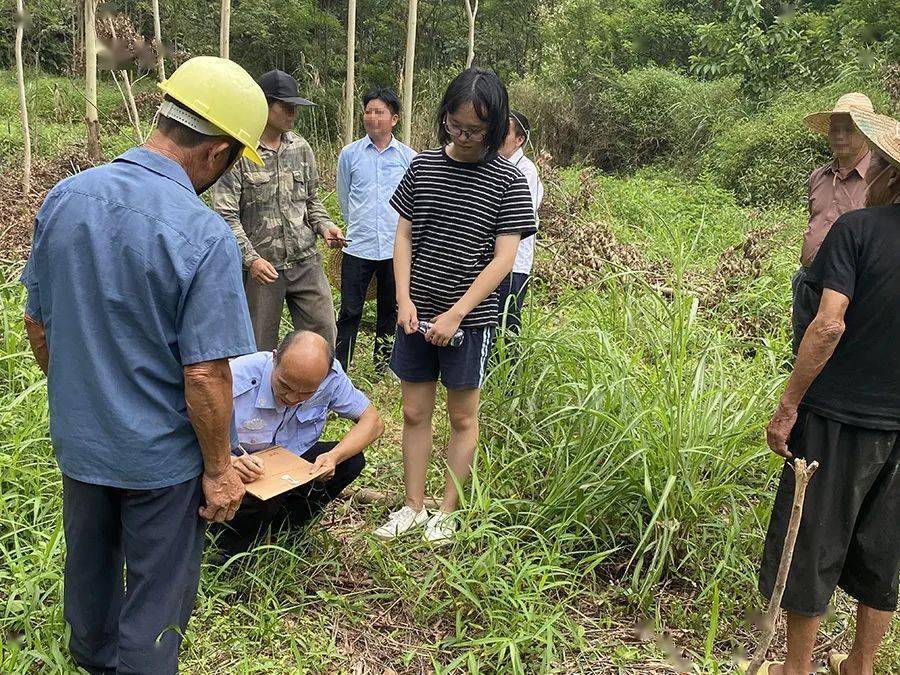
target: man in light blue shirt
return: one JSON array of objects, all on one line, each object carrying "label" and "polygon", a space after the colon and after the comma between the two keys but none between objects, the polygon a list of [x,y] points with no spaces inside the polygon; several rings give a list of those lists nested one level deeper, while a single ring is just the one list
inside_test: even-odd
[{"label": "man in light blue shirt", "polygon": [[368,287],[374,274],[377,282],[376,300],[377,304],[374,358],[376,370],[383,371],[390,355],[390,341],[395,329],[397,312],[392,257],[398,214],[388,203],[416,152],[393,137],[393,130],[399,120],[400,102],[395,93],[387,88],[375,88],[363,97],[365,137],[343,148],[339,156],[337,176],[337,194],[347,229],[348,246],[344,249],[341,272],[341,303],[337,326],[336,357],[347,371],[351,362]]},{"label": "man in light blue shirt", "polygon": [[[248,549],[256,538],[268,528],[299,527],[318,513],[360,474],[365,464],[363,451],[384,432],[381,417],[364,394],[355,387],[334,357],[330,344],[318,334],[306,330],[288,333],[274,352],[256,352],[231,361],[235,425],[242,450],[232,456],[232,464],[245,483],[253,482],[263,474],[263,462],[253,454],[278,444],[326,471],[313,483],[301,486],[265,501],[248,494],[235,517],[222,531],[218,541],[222,553],[229,557]],[[340,442],[320,442],[329,411],[356,422]]]}]

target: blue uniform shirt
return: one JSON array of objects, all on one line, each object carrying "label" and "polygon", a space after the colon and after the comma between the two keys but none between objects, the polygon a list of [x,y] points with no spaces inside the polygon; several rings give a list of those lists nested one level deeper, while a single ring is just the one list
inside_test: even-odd
[{"label": "blue uniform shirt", "polygon": [[36,217],[33,250],[21,278],[28,291],[26,314],[44,324],[50,355],[48,385],[51,438],[61,470],[68,477],[88,483],[133,489],[152,489],[176,484],[197,477],[204,469],[199,444],[187,415],[183,366],[256,351],[242,283],[241,259],[237,243],[225,221],[198,198],[185,171],[174,161],[143,148],[133,148],[109,164],[69,177],[51,190]]},{"label": "blue uniform shirt", "polygon": [[352,241],[344,250],[348,255],[370,260],[384,260],[392,258],[398,217],[398,213],[390,206],[389,201],[416,152],[393,137],[387,148],[380,152],[369,137],[365,136],[343,148],[339,156],[337,178],[337,194],[343,217],[347,226],[347,238]]},{"label": "blue uniform shirt", "polygon": [[359,418],[369,406],[368,398],[354,386],[337,361],[333,361],[330,371],[322,383],[308,400],[290,408],[277,404],[271,385],[271,377],[274,366],[273,353],[265,351],[240,357],[231,361],[235,422],[242,447],[251,452],[277,444],[302,457],[320,438],[330,409],[340,416],[355,420]]}]

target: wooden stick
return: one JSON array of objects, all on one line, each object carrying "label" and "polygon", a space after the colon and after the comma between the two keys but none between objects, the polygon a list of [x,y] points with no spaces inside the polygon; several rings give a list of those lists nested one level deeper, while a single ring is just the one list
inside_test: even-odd
[{"label": "wooden stick", "polygon": [[[398,507],[403,503],[404,499],[403,495],[399,493],[386,493],[366,488],[350,488],[344,491],[344,495],[361,504],[374,504],[392,508]],[[429,498],[425,498],[424,503],[424,507],[430,509],[439,509],[439,504],[436,500]]]},{"label": "wooden stick", "polygon": [[819,465],[815,460],[808,467],[804,458],[797,458],[791,466],[795,474],[795,485],[792,509],[776,581],[762,625],[763,630],[762,639],[757,648],[747,670],[747,675],[756,675],[764,660],[774,635],[775,620],[780,610],[780,606],[792,560],[802,515],[806,491],[809,482]]}]

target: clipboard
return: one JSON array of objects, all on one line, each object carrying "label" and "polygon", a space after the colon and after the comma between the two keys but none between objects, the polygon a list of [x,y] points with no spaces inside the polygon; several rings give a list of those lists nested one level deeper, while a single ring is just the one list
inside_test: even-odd
[{"label": "clipboard", "polygon": [[313,471],[313,464],[305,460],[281,446],[274,446],[265,450],[253,453],[253,457],[262,459],[264,466],[264,475],[251,483],[246,484],[246,492],[264,501],[295,488],[306,484],[326,472],[325,470]]}]

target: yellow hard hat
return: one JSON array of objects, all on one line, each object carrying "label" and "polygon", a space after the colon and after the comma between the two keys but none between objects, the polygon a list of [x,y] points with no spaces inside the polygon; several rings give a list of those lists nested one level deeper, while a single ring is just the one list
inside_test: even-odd
[{"label": "yellow hard hat", "polygon": [[217,57],[199,56],[188,60],[173,72],[169,78],[157,85],[161,90],[213,125],[209,128],[232,137],[244,145],[243,156],[259,165],[263,163],[257,151],[260,137],[266,125],[268,117],[268,106],[263,91],[246,70],[233,61]]}]

